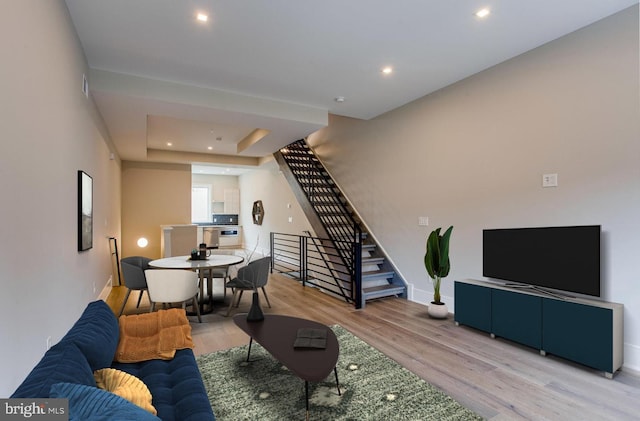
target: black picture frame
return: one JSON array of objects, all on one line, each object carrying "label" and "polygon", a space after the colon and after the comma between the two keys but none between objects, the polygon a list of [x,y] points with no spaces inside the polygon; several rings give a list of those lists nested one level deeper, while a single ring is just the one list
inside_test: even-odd
[{"label": "black picture frame", "polygon": [[93,242],[93,180],[91,176],[82,170],[78,170],[78,205],[77,209],[78,213],[78,251],[85,251],[92,248]]}]

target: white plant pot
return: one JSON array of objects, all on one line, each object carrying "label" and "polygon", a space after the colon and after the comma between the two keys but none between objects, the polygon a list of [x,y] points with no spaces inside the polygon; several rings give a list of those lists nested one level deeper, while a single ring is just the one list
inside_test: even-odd
[{"label": "white plant pot", "polygon": [[448,309],[446,305],[447,304],[441,303],[443,304],[436,304],[432,301],[428,307],[428,313],[430,317],[437,319],[446,319],[448,315]]}]

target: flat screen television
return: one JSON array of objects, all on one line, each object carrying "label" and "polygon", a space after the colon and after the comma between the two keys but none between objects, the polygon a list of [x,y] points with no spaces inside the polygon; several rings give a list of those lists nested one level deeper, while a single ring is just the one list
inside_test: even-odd
[{"label": "flat screen television", "polygon": [[600,248],[601,226],[597,225],[584,226],[544,227],[531,228],[483,229],[483,276],[527,285],[600,297]]}]

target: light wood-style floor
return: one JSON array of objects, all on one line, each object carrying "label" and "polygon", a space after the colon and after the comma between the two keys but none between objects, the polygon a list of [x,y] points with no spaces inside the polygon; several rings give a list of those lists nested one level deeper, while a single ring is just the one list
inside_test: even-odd
[{"label": "light wood-style floor", "polygon": [[[425,306],[401,299],[386,299],[370,303],[362,310],[356,310],[351,306],[281,275],[273,274],[266,288],[273,308],[267,308],[261,294],[261,303],[265,313],[276,313],[312,319],[328,325],[339,324],[432,384],[437,386],[464,405],[487,419],[500,420],[640,420],[640,378],[636,373],[618,372],[611,381],[594,370],[549,355],[544,358],[535,350],[500,339],[491,339],[488,334],[467,327],[455,326],[452,315],[446,320],[435,320],[428,318]],[[204,316],[202,324],[192,317],[192,331],[196,354],[203,354],[248,343],[248,337],[226,316],[226,304],[218,300],[214,313]],[[132,293],[125,310],[126,314],[149,310],[146,294],[140,309],[134,308],[138,293]],[[124,296],[123,288],[115,288],[107,301],[117,310]],[[245,293],[237,312],[247,312],[251,301],[250,294]],[[214,293],[221,293],[221,284],[214,287]]]}]

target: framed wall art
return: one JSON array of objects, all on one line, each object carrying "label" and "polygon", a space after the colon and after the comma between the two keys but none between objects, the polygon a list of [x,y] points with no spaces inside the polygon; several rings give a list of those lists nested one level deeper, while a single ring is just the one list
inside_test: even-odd
[{"label": "framed wall art", "polygon": [[92,248],[93,236],[93,182],[92,177],[80,169],[78,172],[78,251],[84,251]]}]

